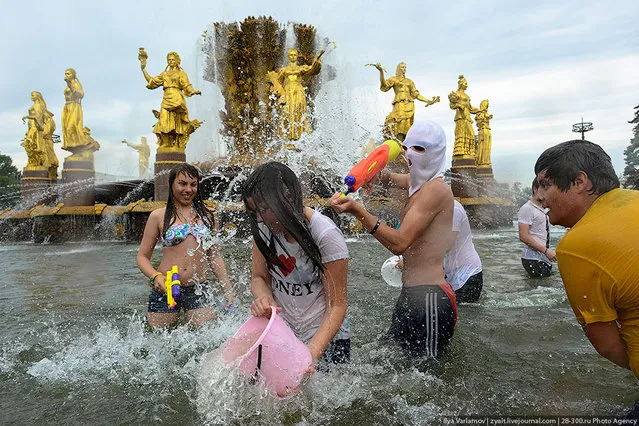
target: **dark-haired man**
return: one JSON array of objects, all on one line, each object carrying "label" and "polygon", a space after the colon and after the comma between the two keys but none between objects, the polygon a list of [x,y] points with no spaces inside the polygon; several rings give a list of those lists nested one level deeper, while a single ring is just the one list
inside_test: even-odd
[{"label": "dark-haired man", "polygon": [[535,171],[539,184],[539,193],[544,207],[548,208],[550,223],[570,228],[557,247],[558,266],[571,307],[593,346],[602,356],[622,367],[630,369],[639,377],[639,191],[619,189],[620,184],[607,153],[598,145],[588,141],[572,140],[552,147],[543,152],[535,164]]}]

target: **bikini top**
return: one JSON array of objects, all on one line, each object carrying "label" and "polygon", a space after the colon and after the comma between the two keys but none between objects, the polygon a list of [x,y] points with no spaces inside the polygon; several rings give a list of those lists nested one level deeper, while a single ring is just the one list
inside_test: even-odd
[{"label": "bikini top", "polygon": [[208,227],[202,224],[195,224],[182,223],[171,226],[166,232],[163,237],[163,246],[174,246],[182,242],[190,235],[194,236],[198,240],[209,236],[211,233]]}]

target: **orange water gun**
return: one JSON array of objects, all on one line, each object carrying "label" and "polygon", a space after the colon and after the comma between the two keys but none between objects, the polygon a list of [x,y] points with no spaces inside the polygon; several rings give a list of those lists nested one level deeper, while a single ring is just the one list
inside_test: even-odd
[{"label": "orange water gun", "polygon": [[169,309],[175,309],[177,302],[176,304],[175,298],[179,298],[181,291],[181,283],[179,277],[178,266],[173,266],[172,269],[166,272],[165,285],[166,290],[167,304]]},{"label": "orange water gun", "polygon": [[397,141],[391,140],[387,140],[373,150],[370,154],[355,165],[350,171],[344,179],[344,182],[348,188],[346,194],[357,191],[363,185],[369,182],[377,173],[385,168],[388,163],[394,161],[401,151],[401,146]]}]

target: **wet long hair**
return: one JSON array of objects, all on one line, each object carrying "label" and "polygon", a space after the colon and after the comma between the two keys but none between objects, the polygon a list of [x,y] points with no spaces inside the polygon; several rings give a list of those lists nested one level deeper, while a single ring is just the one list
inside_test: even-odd
[{"label": "wet long hair", "polygon": [[192,202],[192,208],[203,223],[211,230],[213,230],[214,221],[210,211],[206,206],[203,201],[200,190],[200,173],[197,167],[187,163],[182,163],[175,166],[170,170],[168,179],[169,191],[167,203],[164,217],[163,236],[171,225],[176,222],[177,216],[177,207],[175,204],[172,186],[177,176],[182,173],[193,179],[197,179],[198,188],[195,196]]},{"label": "wet long hair", "polygon": [[280,162],[267,162],[256,168],[244,183],[242,190],[242,198],[249,218],[252,235],[258,248],[266,260],[268,268],[273,270],[275,265],[285,269],[286,265],[278,258],[275,243],[279,244],[288,256],[290,255],[275,233],[269,228],[271,234],[269,238],[258,224],[256,214],[249,206],[248,199],[252,199],[254,205],[260,216],[268,209],[277,219],[300,246],[309,258],[318,272],[323,273],[325,268],[322,262],[322,258],[319,248],[313,238],[303,213],[303,199],[301,185],[297,176],[290,168]]},{"label": "wet long hair", "polygon": [[535,165],[535,175],[545,170],[545,177],[552,179],[554,184],[563,192],[568,191],[581,170],[585,172],[592,184],[591,194],[602,194],[621,186],[612,164],[610,156],[598,145],[589,141],[577,139],[561,143],[545,150],[538,159]]}]

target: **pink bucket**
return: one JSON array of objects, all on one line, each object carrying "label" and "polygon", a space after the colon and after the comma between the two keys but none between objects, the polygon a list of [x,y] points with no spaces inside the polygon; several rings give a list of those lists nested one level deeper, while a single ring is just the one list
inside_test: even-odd
[{"label": "pink bucket", "polygon": [[239,369],[248,376],[262,376],[266,386],[281,397],[298,391],[305,371],[312,361],[312,356],[306,345],[297,338],[293,332],[276,312],[276,308],[272,307],[270,320],[263,317],[252,317],[242,325],[238,331],[221,348],[222,358],[226,364],[234,363],[240,357]]}]

